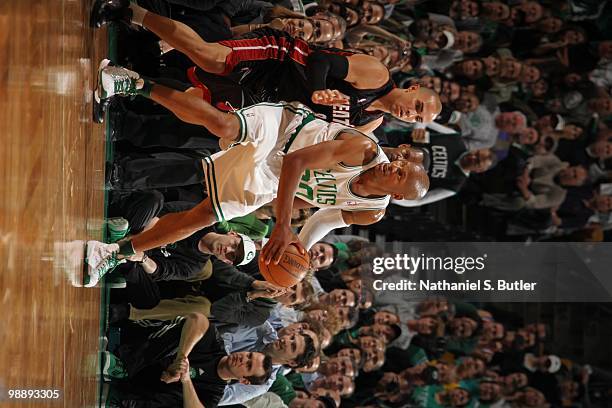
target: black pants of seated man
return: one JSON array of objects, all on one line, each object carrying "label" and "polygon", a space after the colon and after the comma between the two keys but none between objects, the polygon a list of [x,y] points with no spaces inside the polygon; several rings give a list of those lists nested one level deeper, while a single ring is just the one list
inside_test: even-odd
[{"label": "black pants of seated man", "polygon": [[164,205],[164,197],[159,191],[153,190],[147,191],[137,191],[127,192],[111,191],[108,212],[108,217],[123,217],[129,222],[130,234],[140,233],[151,221],[151,220],[159,215]]},{"label": "black pants of seated man", "polygon": [[189,155],[172,152],[165,153],[140,154],[124,157],[113,164],[112,175],[110,181],[112,190],[128,192],[140,190],[163,189],[181,187],[186,187],[194,185],[204,185],[204,174],[201,157],[195,158]]}]

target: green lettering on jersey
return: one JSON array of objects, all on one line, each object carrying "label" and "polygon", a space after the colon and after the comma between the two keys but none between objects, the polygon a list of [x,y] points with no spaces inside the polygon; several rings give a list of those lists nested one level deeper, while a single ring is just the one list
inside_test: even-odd
[{"label": "green lettering on jersey", "polygon": [[336,184],[324,184],[320,183],[322,184],[318,184],[319,188],[318,191],[325,192],[335,192],[337,191],[337,187]]},{"label": "green lettering on jersey", "polygon": [[310,170],[306,169],[304,173],[301,178],[302,182],[300,182],[296,195],[299,196],[303,197],[307,200],[312,200],[314,196],[314,194],[313,190],[307,183],[310,179]]},{"label": "green lettering on jersey", "polygon": [[331,170],[326,170],[325,172],[317,171],[315,170],[313,173],[315,178],[317,179],[317,182],[319,182],[319,180],[335,180],[335,178],[333,174],[331,174]]},{"label": "green lettering on jersey", "polygon": [[[332,174],[332,170],[327,170],[325,171],[312,171],[317,188],[316,197],[316,202],[320,204],[329,205],[335,205],[337,197],[337,188],[335,176]],[[301,178],[296,195],[304,198],[311,202],[314,198],[314,188],[308,185],[311,180],[311,170],[306,170]]]}]

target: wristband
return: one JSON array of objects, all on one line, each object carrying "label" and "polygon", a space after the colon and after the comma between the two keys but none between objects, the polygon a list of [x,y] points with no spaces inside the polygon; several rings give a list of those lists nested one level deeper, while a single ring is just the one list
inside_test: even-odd
[{"label": "wristband", "polygon": [[119,244],[119,254],[125,257],[129,257],[135,255],[135,251],[132,243],[131,240],[126,240],[128,241],[124,241]]},{"label": "wristband", "polygon": [[150,98],[150,96],[152,89],[155,84],[154,82],[143,78],[144,83],[142,88],[140,89],[136,89],[138,94],[147,98]]}]

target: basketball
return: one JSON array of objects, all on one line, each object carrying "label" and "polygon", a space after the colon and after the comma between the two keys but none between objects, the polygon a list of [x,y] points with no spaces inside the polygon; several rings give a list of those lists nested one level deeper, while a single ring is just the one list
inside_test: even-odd
[{"label": "basketball", "polygon": [[271,263],[267,266],[263,260],[263,257],[259,257],[259,267],[261,273],[267,281],[280,287],[291,287],[303,280],[310,267],[310,257],[308,252],[301,254],[297,246],[291,243],[285,251],[282,256],[279,264]]}]

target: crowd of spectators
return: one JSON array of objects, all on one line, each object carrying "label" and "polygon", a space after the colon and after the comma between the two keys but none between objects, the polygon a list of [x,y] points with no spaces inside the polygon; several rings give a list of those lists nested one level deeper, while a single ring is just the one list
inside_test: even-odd
[{"label": "crowd of spectators", "polygon": [[412,52],[419,53],[420,61],[396,74],[397,84],[419,83],[440,92],[444,107],[443,114],[432,125],[413,128],[394,120],[387,121],[380,137],[392,144],[403,143],[409,135],[413,144],[422,145],[432,153],[431,188],[427,198],[417,202],[396,202],[404,206],[420,206],[444,199],[461,192],[465,204],[475,204],[506,221],[503,235],[545,240],[603,240],[603,230],[609,229],[610,198],[610,118],[612,103],[610,96],[610,36],[607,21],[611,12],[610,3],[594,1],[466,1],[427,1],[396,4],[392,13],[380,23],[382,27],[412,43]]}]

